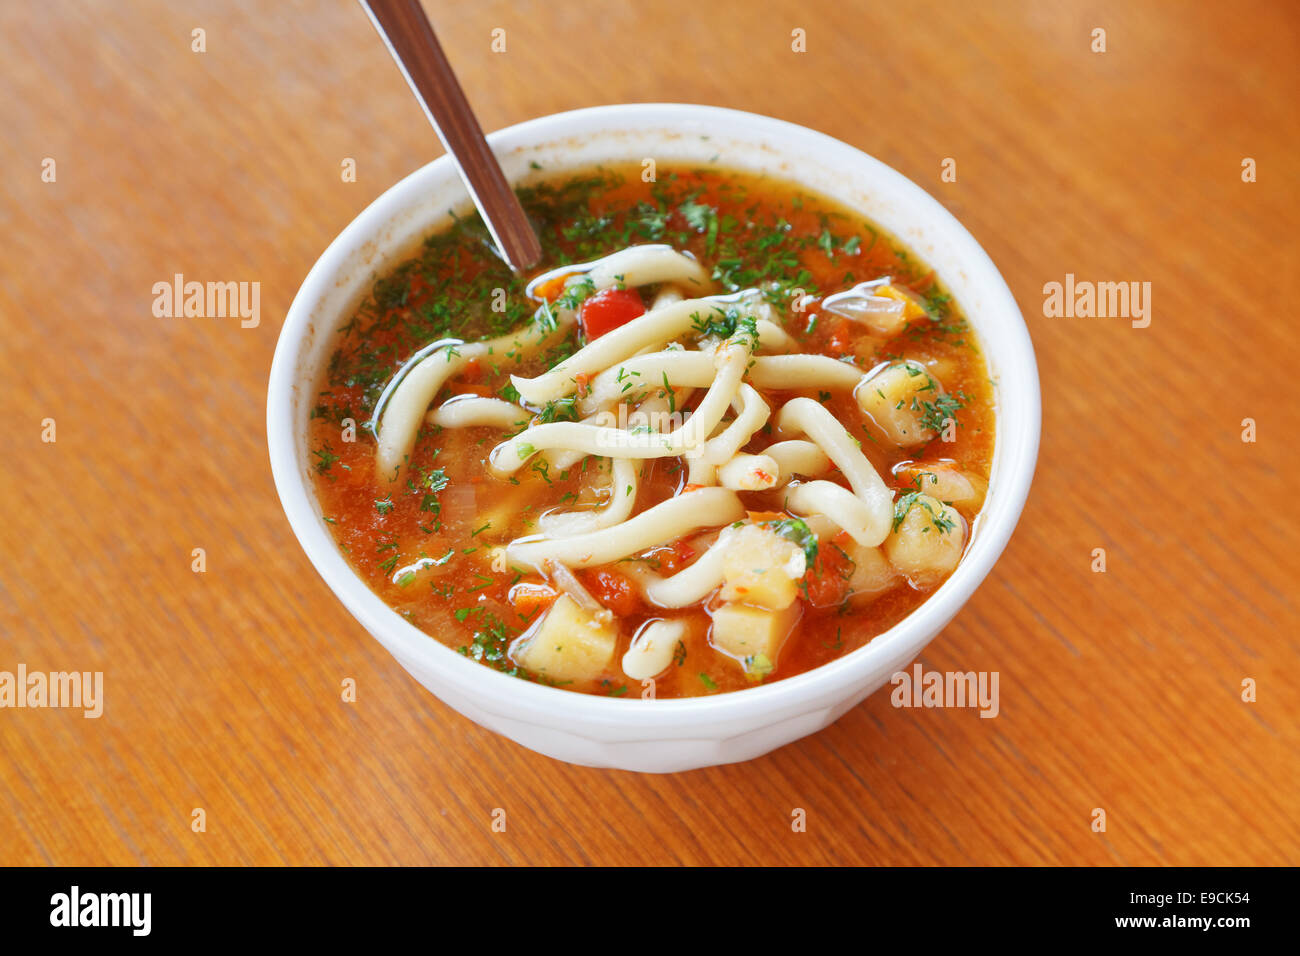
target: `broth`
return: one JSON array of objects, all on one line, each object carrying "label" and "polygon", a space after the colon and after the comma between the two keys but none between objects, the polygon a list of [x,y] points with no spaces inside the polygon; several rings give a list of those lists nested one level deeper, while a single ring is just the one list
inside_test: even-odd
[{"label": "broth", "polygon": [[[749,519],[800,547],[808,574],[799,584],[799,620],[771,655],[738,656],[716,649],[711,631],[719,594],[683,608],[657,608],[641,593],[630,562],[665,576],[688,567],[709,542],[696,532],[605,565],[573,570],[582,588],[612,613],[617,648],[602,671],[567,680],[521,665],[522,647],[564,587],[537,570],[503,558],[503,547],[534,533],[547,512],[595,510],[616,493],[595,479],[610,467],[596,454],[559,469],[538,453],[505,478],[492,472],[489,454],[506,437],[542,419],[565,421],[578,417],[569,397],[540,409],[516,427],[422,425],[407,459],[394,476],[377,470],[373,418],[385,388],[419,350],[447,337],[469,342],[506,334],[533,321],[537,303],[496,255],[480,221],[472,217],[430,237],[410,259],[384,278],[339,333],[338,347],[319,384],[309,432],[315,489],[325,519],[352,567],[384,601],[423,631],[489,667],[582,692],[620,696],[688,697],[736,690],[802,673],[857,649],[916,609],[948,574],[899,574],[894,584],[874,593],[846,593],[860,549],[843,531],[817,534],[813,547],[787,508],[788,487],[736,491]],[[932,440],[902,447],[863,405],[857,389],[756,388],[773,415],[743,448],[759,456],[775,441],[776,411],[795,398],[810,398],[841,423],[894,496],[891,529],[950,536],[958,514],[963,548],[987,483],[995,435],[992,389],[978,344],[957,307],[928,268],[899,242],[848,210],[781,180],[715,168],[661,167],[658,182],[643,183],[639,164],[555,176],[542,171],[519,193],[542,238],[547,268],[591,260],[637,244],[666,244],[703,264],[719,294],[756,287],[799,353],[828,356],[867,374],[878,367],[929,377],[941,386],[911,406]],[[576,324],[537,354],[509,367],[495,355],[472,361],[436,395],[435,407],[455,393],[521,402],[510,376],[539,376],[582,347],[588,322]],[[909,317],[898,334],[886,335],[826,305],[825,297],[885,275]],[[641,627],[660,618],[684,624],[667,667],[643,681],[628,677],[619,664]],[[688,463],[680,456],[636,461],[635,513],[688,494]],[[972,487],[946,510],[922,495],[939,473]],[[704,387],[672,412],[698,410]],[[678,389],[665,379],[657,397],[672,404]],[[837,469],[826,480],[845,484]],[[584,303],[579,315],[598,314]]]}]

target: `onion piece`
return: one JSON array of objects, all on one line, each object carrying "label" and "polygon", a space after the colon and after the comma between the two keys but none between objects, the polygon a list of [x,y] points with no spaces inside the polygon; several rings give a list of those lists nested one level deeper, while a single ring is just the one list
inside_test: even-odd
[{"label": "onion piece", "polygon": [[545,563],[545,569],[559,590],[569,595],[583,610],[593,614],[606,611],[605,607],[586,589],[567,566],[560,562],[549,558]]},{"label": "onion piece", "polygon": [[867,327],[882,335],[893,335],[901,331],[905,323],[906,303],[901,299],[873,294],[873,290],[890,284],[891,278],[887,276],[856,285],[850,289],[827,297],[821,302],[821,309]]}]

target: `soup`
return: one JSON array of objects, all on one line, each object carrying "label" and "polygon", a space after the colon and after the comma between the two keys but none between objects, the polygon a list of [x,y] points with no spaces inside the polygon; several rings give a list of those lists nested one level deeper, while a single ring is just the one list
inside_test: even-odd
[{"label": "soup", "polygon": [[914,610],[958,565],[983,502],[994,443],[993,393],[975,336],[931,270],[892,237],[843,207],[784,181],[717,168],[661,168],[656,182],[644,182],[639,164],[557,176],[541,172],[519,194],[543,241],[544,265],[532,276],[517,277],[499,260],[479,219],[458,219],[380,281],[341,331],[311,413],[310,454],[321,512],[353,568],[384,601],[418,628],[483,665],[526,680],[591,694],[668,698],[734,691],[799,674],[855,650]]}]

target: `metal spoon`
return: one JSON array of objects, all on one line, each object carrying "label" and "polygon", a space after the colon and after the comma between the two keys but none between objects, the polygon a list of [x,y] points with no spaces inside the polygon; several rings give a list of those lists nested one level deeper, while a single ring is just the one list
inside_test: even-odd
[{"label": "metal spoon", "polygon": [[475,204],[505,261],[519,274],[535,265],[541,258],[541,244],[488,145],[479,124],[418,0],[359,0],[398,65],[448,153],[452,156]]}]

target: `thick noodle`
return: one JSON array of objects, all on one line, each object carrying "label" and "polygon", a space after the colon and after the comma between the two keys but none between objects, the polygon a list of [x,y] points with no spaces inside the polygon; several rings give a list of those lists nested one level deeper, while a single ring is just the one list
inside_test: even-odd
[{"label": "thick noodle", "polygon": [[[597,460],[583,486],[585,505],[569,510],[555,508],[537,518],[538,533],[507,542],[504,556],[512,566],[540,573],[584,609],[600,607],[572,571],[618,562],[650,605],[668,610],[698,605],[725,584],[729,548],[754,532],[732,530],[760,521],[747,513],[738,493],[778,491],[788,513],[804,517],[817,536],[844,531],[861,547],[881,546],[892,529],[894,495],[844,425],[819,401],[796,395],[774,410],[769,398],[791,392],[852,392],[864,382],[864,372],[850,361],[801,353],[760,290],[719,295],[708,271],[692,258],[663,245],[634,246],[590,262],[559,267],[531,280],[526,292],[542,303],[531,325],[519,333],[480,343],[437,342],[418,353],[387,387],[376,412],[377,468],[395,478],[409,456],[422,420],[442,428],[484,428],[498,433],[486,460],[489,476],[519,484],[514,476],[538,455],[560,475],[593,455]],[[457,393],[430,411],[429,406],[470,363],[487,358],[508,367],[563,341],[573,332],[583,292],[653,286],[650,310],[593,340],[538,376],[511,376],[519,401]],[[685,484],[672,497],[636,512],[643,460],[679,458]],[[628,652],[628,673],[649,671],[662,659],[669,636],[685,633],[681,621],[660,620]],[[671,575],[660,575],[641,562],[646,551],[696,534],[703,552],[693,563]],[[574,421],[556,420],[554,403],[565,399]]]}]

